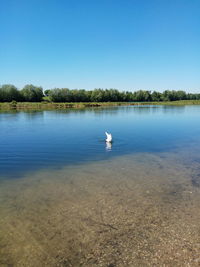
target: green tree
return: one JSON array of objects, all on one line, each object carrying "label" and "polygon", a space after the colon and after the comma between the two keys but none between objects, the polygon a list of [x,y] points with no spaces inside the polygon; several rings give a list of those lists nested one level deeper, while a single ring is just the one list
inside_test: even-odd
[{"label": "green tree", "polygon": [[104,99],[104,90],[99,88],[100,89],[94,89],[92,92],[91,97],[91,101],[94,102],[102,102]]},{"label": "green tree", "polygon": [[150,91],[140,90],[135,92],[134,93],[134,100],[137,101],[142,101],[140,102],[147,101],[151,101],[151,93]]},{"label": "green tree", "polygon": [[44,96],[42,87],[38,87],[31,84],[25,86],[24,87],[21,91],[21,94],[24,100],[24,101],[31,102],[38,102],[42,101],[43,96]]},{"label": "green tree", "polygon": [[14,100],[15,101],[19,101],[21,100],[21,96],[19,91],[18,90],[14,85],[8,84],[4,84],[0,89],[0,102],[10,102]]},{"label": "green tree", "polygon": [[54,88],[56,89],[52,89],[49,93],[50,100],[54,102],[71,102],[73,98],[72,92],[68,88],[64,88],[60,89],[58,88]]},{"label": "green tree", "polygon": [[162,93],[154,91],[153,92],[151,95],[151,100],[154,101],[162,101]]}]

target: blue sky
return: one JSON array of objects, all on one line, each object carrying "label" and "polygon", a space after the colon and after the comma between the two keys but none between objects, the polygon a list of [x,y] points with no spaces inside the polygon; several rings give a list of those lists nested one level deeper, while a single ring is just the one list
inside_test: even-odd
[{"label": "blue sky", "polygon": [[166,89],[183,90],[194,92],[200,92],[200,0],[194,0],[81,0],[0,0],[0,84],[11,83],[20,88],[29,83],[43,86],[44,89],[58,87],[79,88],[91,89],[96,88],[117,88],[121,90],[132,90],[145,89],[162,91]]}]

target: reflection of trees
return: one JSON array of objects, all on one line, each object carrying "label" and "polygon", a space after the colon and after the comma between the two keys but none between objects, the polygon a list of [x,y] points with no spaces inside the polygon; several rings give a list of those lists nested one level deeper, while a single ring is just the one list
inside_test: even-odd
[{"label": "reflection of trees", "polygon": [[24,116],[26,119],[30,120],[38,118],[43,119],[44,115],[44,111],[34,110],[30,110],[32,111],[21,112]]},{"label": "reflection of trees", "polygon": [[184,112],[185,108],[185,106],[163,106],[143,105],[136,105],[138,106],[133,105],[133,106],[103,107],[88,108],[78,109],[57,110],[49,111],[45,111],[49,113],[51,112],[55,115],[59,116],[59,114],[74,115],[89,114],[93,114],[98,117],[109,116],[116,116],[120,114],[129,114],[134,112],[136,114],[144,114],[157,113],[161,112],[168,113]]},{"label": "reflection of trees", "polygon": [[52,113],[53,116],[61,116],[65,114],[67,116],[73,115],[74,116],[93,114],[98,117],[111,116],[116,116],[120,114],[128,114],[133,113],[141,115],[146,114],[163,112],[164,113],[172,113],[172,114],[185,112],[185,106],[168,106],[138,105],[136,106],[132,105],[134,106],[105,107],[83,108],[77,109],[71,108],[73,109],[57,110],[49,110],[43,111],[39,110],[21,111],[12,110],[10,111],[0,112],[0,121],[1,119],[1,113],[3,113],[5,118],[9,120],[18,120],[19,117],[23,116],[27,119],[30,120],[38,118],[42,119],[44,116],[49,115]]},{"label": "reflection of trees", "polygon": [[165,113],[169,113],[173,114],[177,113],[181,113],[185,112],[185,106],[162,106],[162,111]]},{"label": "reflection of trees", "polygon": [[18,120],[18,118],[20,114],[21,113],[15,110],[11,110],[9,111],[0,111],[0,120],[6,120],[4,119],[9,120]]},{"label": "reflection of trees", "polygon": [[[33,111],[35,110],[27,111],[22,111],[12,110],[10,111],[0,112],[0,121],[2,118],[4,121],[6,117],[6,120],[11,120],[15,121],[20,119],[23,118],[30,120],[38,118],[40,118],[40,119],[44,117],[44,111],[38,111],[40,110]],[[1,116],[2,113],[3,116]]]},{"label": "reflection of trees", "polygon": [[133,106],[134,112],[138,114],[146,114],[150,113],[154,112],[152,113],[160,112],[160,108],[157,106]]},{"label": "reflection of trees", "polygon": [[100,110],[95,110],[95,115],[101,116],[108,115],[118,115],[120,113],[124,114],[122,113],[128,114],[133,113],[133,112],[137,114],[146,114],[151,113],[160,112],[161,110],[159,106],[152,106],[136,105],[138,106],[132,105],[134,106],[126,106],[116,107],[108,108],[104,108]]}]

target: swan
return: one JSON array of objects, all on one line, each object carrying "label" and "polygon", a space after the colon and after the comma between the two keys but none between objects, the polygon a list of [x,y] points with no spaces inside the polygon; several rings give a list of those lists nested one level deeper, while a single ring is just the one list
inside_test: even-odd
[{"label": "swan", "polygon": [[112,141],[112,135],[109,133],[105,132],[106,136],[106,142],[111,143]]}]

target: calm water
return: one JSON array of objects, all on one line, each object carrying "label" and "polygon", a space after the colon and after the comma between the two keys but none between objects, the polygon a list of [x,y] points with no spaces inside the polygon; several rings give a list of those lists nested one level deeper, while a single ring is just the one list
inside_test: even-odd
[{"label": "calm water", "polygon": [[[180,146],[185,146],[193,144],[200,145],[200,106],[183,106],[179,107],[169,106],[141,106],[137,107],[125,107],[87,110],[52,111],[9,112],[0,114],[0,172],[2,176],[18,177],[28,171],[34,171],[43,168],[55,168],[64,166],[68,164],[74,164],[82,162],[88,162],[128,154],[132,154],[140,152],[162,152],[175,149]],[[104,140],[105,131],[113,133],[114,141],[112,147],[106,147]]]},{"label": "calm water", "polygon": [[[180,107],[170,106],[131,106],[127,107],[81,110],[53,111],[8,112],[0,113],[0,266],[28,266],[32,267],[55,266],[101,266],[105,267],[130,266],[200,266],[200,233],[199,229],[200,213],[200,106],[184,106]],[[114,139],[112,147],[106,147],[104,131],[112,132]]]}]

